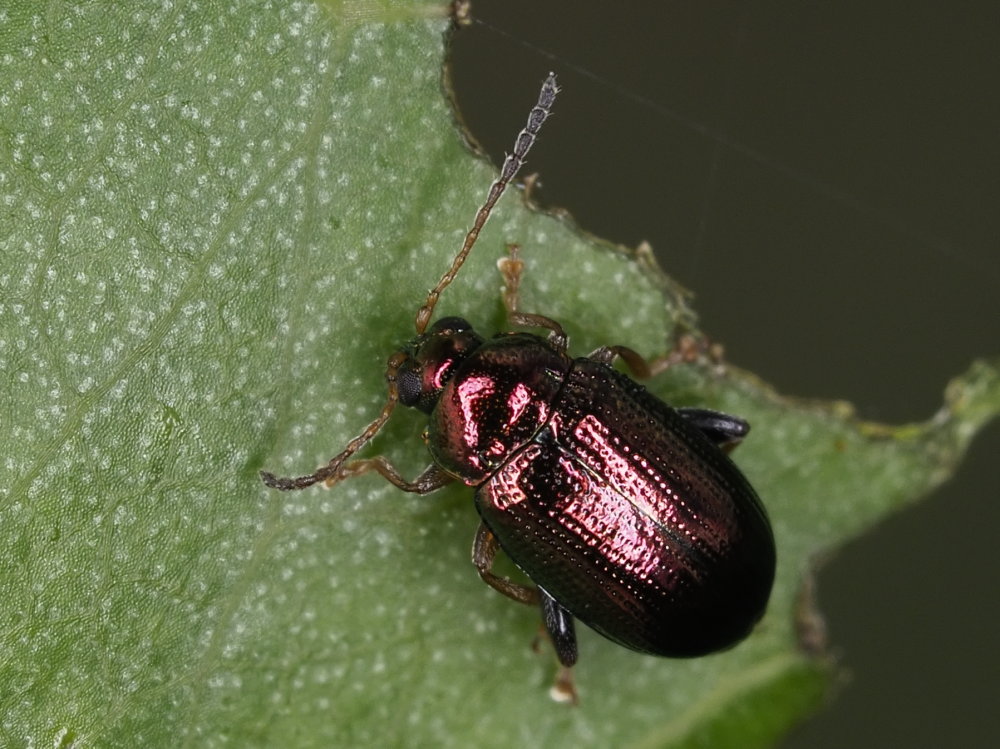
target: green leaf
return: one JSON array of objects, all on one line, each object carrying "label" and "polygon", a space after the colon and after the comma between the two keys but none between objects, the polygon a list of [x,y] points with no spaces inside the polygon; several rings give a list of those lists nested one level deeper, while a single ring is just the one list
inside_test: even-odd
[{"label": "green leaf", "polygon": [[[369,476],[322,489],[282,495],[261,486],[258,469],[300,474],[325,461],[377,413],[384,398],[383,361],[412,331],[414,311],[455,252],[494,173],[463,146],[440,88],[446,7],[433,3],[55,4],[12,2],[0,15],[0,364],[3,373],[0,594],[0,745],[370,746],[762,746],[783,732],[821,699],[831,667],[796,644],[796,601],[812,559],[940,483],[959,459],[976,429],[1000,410],[998,363],[978,365],[949,389],[946,407],[927,424],[893,428],[858,423],[845,405],[785,401],[746,373],[706,363],[675,367],[650,385],[670,402],[711,406],[743,415],[756,429],[735,456],[769,506],[779,549],[778,577],[769,613],[753,636],[732,651],[688,662],[640,656],[582,630],[578,709],[552,703],[545,694],[555,669],[551,653],[529,651],[539,619],[481,585],[467,557],[477,520],[466,488],[414,499]],[[619,341],[652,356],[665,351],[691,316],[682,294],[639,254],[611,248],[506,196],[438,314],[462,314],[487,331],[503,323],[495,261],[509,241],[521,244],[527,265],[522,306],[563,320],[578,353]],[[419,414],[398,412],[368,453],[386,453],[410,476],[426,464]]]}]

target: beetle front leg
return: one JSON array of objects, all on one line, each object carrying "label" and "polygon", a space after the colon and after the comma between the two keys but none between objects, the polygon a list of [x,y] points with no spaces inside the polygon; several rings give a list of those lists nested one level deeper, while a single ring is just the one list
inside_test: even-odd
[{"label": "beetle front leg", "polygon": [[401,490],[422,495],[427,494],[456,480],[433,463],[412,481],[406,480],[392,464],[383,455],[372,458],[357,460],[347,464],[339,471],[337,475],[326,482],[328,486],[343,479],[362,475],[373,471],[377,473]]},{"label": "beetle front leg", "polygon": [[509,322],[519,326],[543,328],[549,331],[547,338],[550,343],[562,352],[567,349],[567,336],[559,323],[547,317],[536,314],[523,313],[518,310],[520,281],[523,274],[524,263],[519,259],[519,246],[515,244],[508,244],[509,257],[502,258],[496,263],[504,279],[503,301]]},{"label": "beetle front leg", "polygon": [[499,544],[495,536],[484,523],[480,523],[474,541],[472,552],[472,561],[484,582],[502,594],[518,602],[534,606],[540,602],[538,588],[518,584],[505,577],[498,576],[491,571],[496,555],[499,550]]}]

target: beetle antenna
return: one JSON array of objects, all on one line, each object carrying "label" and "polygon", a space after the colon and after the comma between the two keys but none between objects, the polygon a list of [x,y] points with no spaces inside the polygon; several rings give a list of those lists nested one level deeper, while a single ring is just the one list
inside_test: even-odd
[{"label": "beetle antenna", "polygon": [[[442,291],[453,281],[475,243],[493,208],[509,183],[519,171],[545,120],[549,115],[558,90],[555,74],[550,72],[541,89],[538,100],[530,113],[526,124],[517,137],[513,151],[506,156],[500,175],[491,186],[486,200],[477,212],[475,220],[451,266],[428,296],[416,317],[416,330],[419,335],[424,333]],[[281,477],[261,470],[260,476],[264,484],[272,488],[285,491],[303,489],[321,482],[331,487],[341,476],[344,464],[371,439],[377,434],[388,420],[398,401],[396,374],[406,356],[399,351],[389,359],[387,367],[388,397],[380,414],[338,454],[312,474],[296,477]]]},{"label": "beetle antenna", "polygon": [[472,227],[468,233],[461,249],[454,259],[452,265],[429,294],[424,304],[418,311],[415,322],[417,334],[422,334],[426,329],[442,291],[453,281],[475,243],[492,210],[507,186],[523,165],[527,154],[534,143],[542,125],[551,112],[551,108],[559,89],[557,85],[555,74],[550,72],[542,86],[537,103],[530,112],[526,125],[518,135],[512,152],[506,155],[500,175],[491,186],[486,200],[477,213]]}]

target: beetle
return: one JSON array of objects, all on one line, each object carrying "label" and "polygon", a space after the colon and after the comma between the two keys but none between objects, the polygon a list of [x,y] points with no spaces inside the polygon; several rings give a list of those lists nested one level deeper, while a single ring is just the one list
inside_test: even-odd
[{"label": "beetle", "polygon": [[[726,453],[750,431],[746,421],[711,409],[670,407],[611,364],[620,359],[635,377],[649,376],[647,361],[626,346],[605,346],[584,357],[570,357],[566,333],[556,320],[518,310],[518,292],[523,266],[515,245],[499,264],[505,281],[504,302],[510,324],[544,333],[505,332],[485,340],[464,317],[447,316],[429,324],[442,291],[454,280],[501,194],[520,168],[559,92],[554,74],[550,73],[530,114],[457,255],[416,314],[416,336],[389,357],[385,375],[389,394],[380,414],[325,465],[305,477],[280,477],[261,471],[262,482],[275,489],[295,490],[375,471],[403,491],[426,494],[456,480],[475,488],[474,501],[481,520],[473,545],[472,560],[484,582],[514,600],[540,607],[543,625],[561,664],[554,695],[576,701],[570,670],[579,655],[574,623],[577,619],[614,642],[640,652],[669,657],[695,657],[727,648],[743,639],[763,615],[770,594],[776,562],[774,540],[765,509],[747,480]],[[417,409],[429,417],[424,437],[432,459],[431,466],[409,481],[383,456],[350,460],[384,425],[398,403]],[[493,572],[493,562],[501,548],[534,584],[520,584]]]}]

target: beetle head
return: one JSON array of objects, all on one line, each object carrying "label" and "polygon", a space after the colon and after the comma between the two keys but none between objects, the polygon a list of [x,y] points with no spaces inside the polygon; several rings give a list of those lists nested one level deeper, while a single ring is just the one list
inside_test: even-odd
[{"label": "beetle head", "polygon": [[394,376],[399,402],[429,414],[436,404],[442,391],[462,361],[483,344],[483,340],[473,329],[469,322],[459,317],[445,317],[435,322],[427,331],[408,342],[401,350],[401,358],[395,371],[389,370],[387,377]]}]

